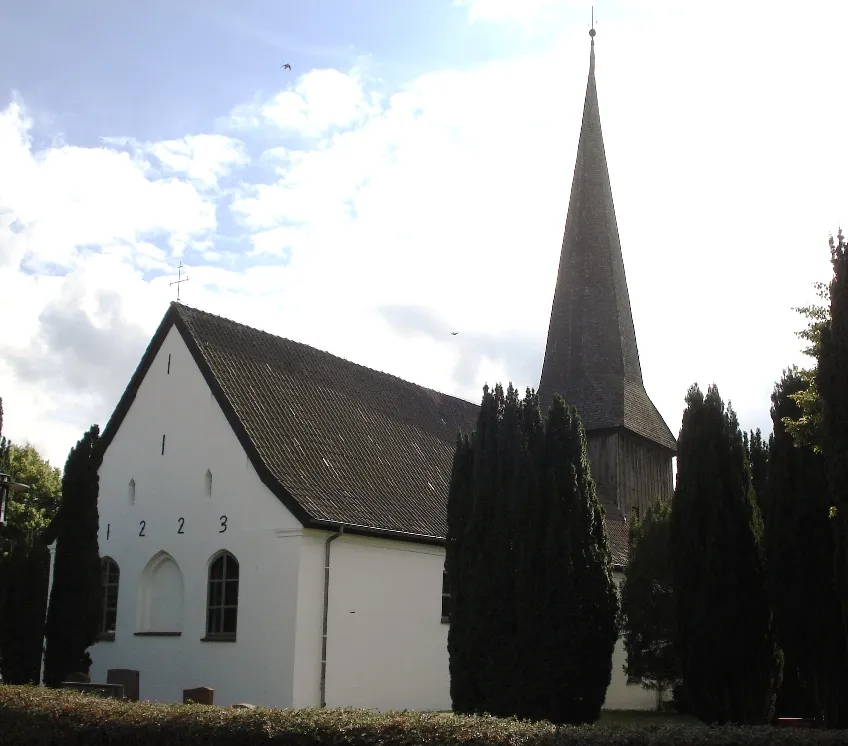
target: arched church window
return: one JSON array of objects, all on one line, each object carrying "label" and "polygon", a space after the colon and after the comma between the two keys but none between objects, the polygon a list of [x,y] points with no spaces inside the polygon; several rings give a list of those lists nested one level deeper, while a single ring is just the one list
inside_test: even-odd
[{"label": "arched church window", "polygon": [[207,469],[205,476],[205,495],[210,498],[212,494],[212,475],[211,470]]},{"label": "arched church window", "polygon": [[450,620],[450,608],[451,596],[449,578],[446,567],[443,568],[442,587],[441,621],[447,624]]},{"label": "arched church window", "polygon": [[116,628],[120,571],[116,562],[108,556],[101,559],[101,566],[103,593],[103,605],[101,617],[100,634],[100,639],[114,639]]},{"label": "arched church window", "polygon": [[235,557],[228,552],[223,552],[214,558],[209,567],[206,640],[236,640],[239,580],[239,564]]}]

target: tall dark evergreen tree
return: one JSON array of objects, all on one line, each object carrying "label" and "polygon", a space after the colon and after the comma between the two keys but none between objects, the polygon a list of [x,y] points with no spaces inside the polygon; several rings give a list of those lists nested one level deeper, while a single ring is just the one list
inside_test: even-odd
[{"label": "tall dark evergreen tree", "polygon": [[673,690],[679,683],[681,677],[676,648],[676,614],[670,546],[671,500],[663,500],[650,505],[642,519],[630,525],[628,561],[621,589],[621,598],[624,646],[627,658],[625,669],[629,683],[637,683],[660,693]]},{"label": "tall dark evergreen tree", "polygon": [[835,242],[831,236],[830,243],[833,274],[829,287],[829,319],[821,328],[818,364],[815,376],[821,407],[821,444],[832,503],[836,544],[834,552],[834,576],[842,610],[843,635],[848,645],[848,374],[848,262],[848,247],[840,228]]},{"label": "tall dark evergreen tree", "polygon": [[612,577],[611,559],[602,510],[597,498],[587,456],[585,432],[575,409],[556,396],[548,414],[546,430],[546,478],[544,483],[545,557],[544,619],[548,656],[544,670],[548,686],[547,719],[559,723],[587,723],[598,719],[611,678],[612,654],[617,636],[618,598]]},{"label": "tall dark evergreen tree", "polygon": [[783,422],[787,419],[796,420],[802,415],[795,396],[809,385],[796,369],[788,369],[772,394],[773,445],[770,452],[768,478],[771,512],[765,531],[770,593],[779,643],[785,654],[785,677],[778,700],[779,713],[786,715],[821,716],[828,727],[848,727],[848,684],[844,680],[848,665],[845,642],[841,628],[841,613],[833,576],[834,550],[833,521],[829,515],[830,503],[823,457],[809,445],[797,446]]},{"label": "tall dark evergreen tree", "polygon": [[542,551],[540,538],[545,535],[545,520],[543,494],[545,462],[545,428],[536,392],[528,388],[519,411],[521,435],[520,456],[520,504],[514,516],[515,529],[514,544],[514,573],[516,613],[516,643],[518,663],[514,670],[514,691],[515,715],[535,720],[545,717],[544,701],[547,694],[547,683],[540,673],[542,665],[548,654],[544,639],[539,633],[548,623],[543,602],[543,592],[545,585],[545,557]]},{"label": "tall dark evergreen tree", "polygon": [[754,489],[763,520],[764,522],[768,513],[767,476],[770,444],[771,438],[767,440],[763,438],[760,428],[758,428],[750,433],[743,433],[743,437],[751,474],[752,485]]},{"label": "tall dark evergreen tree", "polygon": [[39,679],[42,656],[49,568],[49,551],[42,543],[21,538],[12,545],[10,549],[0,560],[0,600],[2,607],[0,618],[0,649],[2,653],[0,672],[5,683],[14,684],[40,683]]},{"label": "tall dark evergreen tree", "polygon": [[616,637],[617,598],[611,575],[611,562],[603,517],[588,467],[585,436],[575,410],[558,398],[544,427],[535,393],[529,390],[521,403],[511,385],[505,395],[500,387],[485,389],[476,429],[470,441],[462,435],[457,441],[449,496],[446,564],[451,584],[451,626],[448,643],[454,711],[543,718],[558,722],[585,722],[597,719],[610,680],[612,652]]},{"label": "tall dark evergreen tree", "polygon": [[92,662],[87,650],[97,639],[102,609],[102,590],[98,538],[98,513],[97,502],[99,487],[98,469],[101,461],[98,426],[94,424],[72,450],[66,462],[62,483],[63,497],[58,516],[57,539],[53,581],[46,628],[45,683],[56,687],[68,674],[88,672]]},{"label": "tall dark evergreen tree", "polygon": [[685,690],[693,713],[706,723],[763,723],[771,720],[781,669],[781,656],[775,644],[766,586],[760,514],[753,491],[742,435],[733,409],[725,407],[715,386],[711,385],[705,398],[696,384],[688,392],[678,444],[677,481],[673,502],[671,535],[675,597],[677,601],[678,651]]},{"label": "tall dark evergreen tree", "polygon": [[450,689],[454,712],[462,713],[473,713],[480,697],[478,680],[479,656],[478,649],[482,642],[475,634],[473,609],[470,604],[473,563],[471,549],[468,544],[468,527],[472,508],[471,499],[471,486],[473,462],[473,449],[469,435],[458,434],[452,470],[447,508],[447,528],[445,565],[450,589],[450,625],[448,635]]}]

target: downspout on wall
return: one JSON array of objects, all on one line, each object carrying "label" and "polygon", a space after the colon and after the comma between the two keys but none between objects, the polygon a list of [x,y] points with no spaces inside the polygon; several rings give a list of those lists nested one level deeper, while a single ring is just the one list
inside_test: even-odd
[{"label": "downspout on wall", "polygon": [[327,659],[328,621],[330,569],[331,543],[340,537],[343,533],[344,527],[340,525],[337,532],[331,535],[326,539],[325,544],[324,587],[322,631],[322,648],[320,682],[320,708],[326,708],[326,681]]}]

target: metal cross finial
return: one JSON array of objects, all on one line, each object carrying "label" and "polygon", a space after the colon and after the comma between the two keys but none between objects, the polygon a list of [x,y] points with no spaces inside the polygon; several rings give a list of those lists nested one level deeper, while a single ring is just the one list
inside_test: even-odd
[{"label": "metal cross finial", "polygon": [[183,266],[181,262],[178,266],[178,280],[170,282],[169,286],[177,285],[177,300],[179,303],[180,297],[180,284],[189,280],[188,275],[184,278],[181,277],[181,273]]}]

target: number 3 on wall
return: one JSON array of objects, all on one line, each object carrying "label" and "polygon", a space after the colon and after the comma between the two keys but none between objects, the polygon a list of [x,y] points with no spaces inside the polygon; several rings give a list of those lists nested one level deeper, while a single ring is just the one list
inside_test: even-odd
[{"label": "number 3 on wall", "polygon": [[218,533],[222,533],[226,531],[227,529],[227,516],[223,514],[220,518],[220,522],[221,528]]}]

